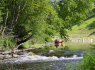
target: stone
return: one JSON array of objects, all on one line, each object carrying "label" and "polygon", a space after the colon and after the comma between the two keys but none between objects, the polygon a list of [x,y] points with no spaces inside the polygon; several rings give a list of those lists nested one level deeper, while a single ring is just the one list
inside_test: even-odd
[{"label": "stone", "polygon": [[49,50],[49,54],[52,53],[56,52],[53,50]]}]

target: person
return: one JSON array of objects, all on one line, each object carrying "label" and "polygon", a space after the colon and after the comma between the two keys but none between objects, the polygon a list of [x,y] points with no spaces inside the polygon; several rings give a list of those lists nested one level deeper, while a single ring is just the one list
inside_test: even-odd
[{"label": "person", "polygon": [[59,45],[59,39],[55,39],[55,45],[57,49]]},{"label": "person", "polygon": [[56,39],[55,40],[55,45],[57,49],[59,47],[57,46],[62,46],[63,48],[64,43],[63,45],[64,40]]}]

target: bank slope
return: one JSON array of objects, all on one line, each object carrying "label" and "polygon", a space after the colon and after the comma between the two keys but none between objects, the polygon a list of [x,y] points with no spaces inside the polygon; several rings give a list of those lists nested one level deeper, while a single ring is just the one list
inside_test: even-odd
[{"label": "bank slope", "polygon": [[94,15],[90,17],[83,22],[79,25],[76,25],[72,27],[72,30],[67,30],[68,35],[72,38],[94,38],[95,40],[94,36],[95,38],[95,13]]}]

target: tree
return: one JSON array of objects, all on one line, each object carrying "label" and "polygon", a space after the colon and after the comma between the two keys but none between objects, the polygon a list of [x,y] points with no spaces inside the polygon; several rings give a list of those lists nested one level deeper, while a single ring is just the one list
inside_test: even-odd
[{"label": "tree", "polygon": [[51,40],[53,36],[60,35],[62,37],[66,38],[67,36],[65,29],[70,29],[72,26],[85,19],[88,13],[88,11],[92,2],[92,0],[66,0],[54,1],[53,4],[51,0],[38,0],[40,1],[34,0],[1,0],[0,3],[0,8],[2,13],[0,17],[1,28],[3,28],[2,32],[2,36],[5,37],[5,36],[10,37],[12,36],[13,40],[14,38],[15,40],[18,45],[18,46],[22,45],[22,44],[30,39],[32,40],[45,41],[49,41]]},{"label": "tree", "polygon": [[[6,26],[3,27],[6,27],[6,30],[4,30],[5,35],[8,36],[9,36],[13,35],[16,41],[17,40],[18,40],[17,43],[20,44],[24,42],[25,42],[31,38],[37,39],[40,40],[40,39],[43,40],[41,39],[45,40],[47,39],[52,35],[55,35],[53,34],[54,32],[55,31],[50,31],[54,29],[53,25],[50,25],[52,24],[46,21],[48,20],[49,22],[49,15],[53,13],[53,9],[52,11],[53,8],[51,7],[52,5],[51,1],[47,0],[41,1],[43,0],[38,1],[22,0],[8,0],[6,3],[6,0],[3,0],[5,1],[1,0],[4,1],[1,3],[5,5],[4,6],[2,5],[3,8],[2,11],[4,14],[2,15],[3,21],[2,20],[2,25],[4,25],[5,20],[6,22]],[[6,11],[8,13],[6,14]],[[50,28],[49,29],[49,30],[46,29]],[[7,15],[8,15],[9,16],[5,16]],[[17,36],[19,37],[16,37]],[[18,38],[20,39],[17,39]]]},{"label": "tree", "polygon": [[65,29],[71,29],[72,26],[76,24],[79,24],[82,20],[86,19],[89,11],[92,6],[93,2],[93,0],[61,0],[57,2],[56,0],[55,1],[55,8],[58,13],[58,17],[59,15],[60,19],[61,17],[64,22],[62,24],[64,25],[60,28],[60,32],[61,36],[64,36],[64,33],[66,33]]}]

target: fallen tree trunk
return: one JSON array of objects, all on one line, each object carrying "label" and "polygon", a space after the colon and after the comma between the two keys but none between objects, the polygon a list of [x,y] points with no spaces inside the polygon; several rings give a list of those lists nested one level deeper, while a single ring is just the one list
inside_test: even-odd
[{"label": "fallen tree trunk", "polygon": [[6,55],[7,54],[14,54],[20,52],[29,51],[37,49],[41,49],[43,47],[46,47],[46,45],[44,46],[43,45],[37,48],[33,48],[21,49],[13,49],[10,51],[0,52],[0,54]]}]

